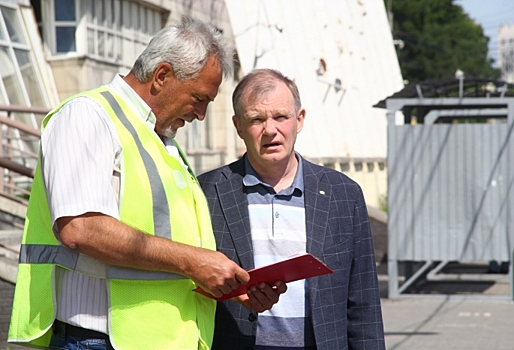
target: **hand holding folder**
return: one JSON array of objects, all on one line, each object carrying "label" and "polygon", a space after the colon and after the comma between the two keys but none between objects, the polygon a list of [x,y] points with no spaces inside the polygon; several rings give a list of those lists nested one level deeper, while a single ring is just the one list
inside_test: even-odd
[{"label": "hand holding folder", "polygon": [[250,275],[250,280],[246,285],[241,285],[230,293],[226,294],[219,298],[216,298],[199,287],[195,288],[194,291],[216,300],[221,301],[226,300],[244,294],[249,288],[262,282],[273,285],[275,281],[280,281],[287,283],[316,276],[333,273],[333,271],[321,261],[309,253],[300,253],[289,257],[283,260],[248,271]]}]

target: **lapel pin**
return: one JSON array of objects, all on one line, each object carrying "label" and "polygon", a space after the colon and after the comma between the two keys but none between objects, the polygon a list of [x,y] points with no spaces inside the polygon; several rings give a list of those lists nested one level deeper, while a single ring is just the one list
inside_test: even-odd
[{"label": "lapel pin", "polygon": [[321,190],[318,192],[322,195],[325,195],[325,191]]}]

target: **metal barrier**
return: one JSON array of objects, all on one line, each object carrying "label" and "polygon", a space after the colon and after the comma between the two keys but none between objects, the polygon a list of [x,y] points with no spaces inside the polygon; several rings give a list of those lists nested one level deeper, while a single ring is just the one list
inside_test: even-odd
[{"label": "metal barrier", "polygon": [[[434,280],[437,275],[449,262],[462,261],[497,261],[510,263],[510,299],[514,299],[514,280],[512,255],[514,251],[513,209],[514,203],[514,174],[511,167],[514,161],[514,97],[479,97],[475,98],[396,98],[387,100],[388,120],[388,259],[389,298],[407,297],[409,290],[424,281]],[[409,109],[417,108],[418,114],[424,120],[408,120],[402,124],[397,124],[396,113],[402,110],[405,120],[409,118]],[[399,277],[401,263],[405,268],[403,284]],[[463,123],[455,122],[464,119],[486,122]]]},{"label": "metal barrier", "polygon": [[37,151],[41,134],[40,130],[26,124],[15,118],[17,114],[22,115],[28,115],[34,117],[34,115],[42,116],[47,114],[50,110],[43,108],[18,106],[14,105],[0,105],[0,169],[1,173],[0,180],[0,196],[24,205],[28,203],[32,182],[37,161]]}]

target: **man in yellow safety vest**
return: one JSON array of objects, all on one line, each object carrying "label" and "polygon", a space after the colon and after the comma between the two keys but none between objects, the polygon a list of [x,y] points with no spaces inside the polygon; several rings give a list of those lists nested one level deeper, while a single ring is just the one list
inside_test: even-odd
[{"label": "man in yellow safety vest", "polygon": [[[185,17],[179,24],[165,28],[156,34],[126,77],[117,75],[110,84],[69,98],[49,113],[43,122],[40,154],[27,214],[8,341],[29,346],[54,349],[209,349],[213,337],[215,301],[191,290],[198,286],[218,298],[250,280],[248,273],[224,255],[216,251],[206,200],[186,158],[174,139],[177,129],[196,119],[204,120],[208,103],[216,97],[223,76],[232,70],[232,53],[213,26]],[[237,300],[251,310],[259,312],[271,308],[286,288],[282,282],[242,296]]]}]

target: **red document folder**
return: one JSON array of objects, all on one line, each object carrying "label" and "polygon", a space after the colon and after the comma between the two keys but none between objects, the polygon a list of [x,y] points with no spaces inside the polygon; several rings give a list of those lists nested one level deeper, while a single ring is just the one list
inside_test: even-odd
[{"label": "red document folder", "polygon": [[219,298],[215,298],[209,293],[198,287],[194,291],[219,301],[226,300],[240,295],[246,293],[247,289],[262,282],[272,285],[276,281],[280,281],[287,283],[311,277],[332,273],[334,272],[321,261],[309,253],[301,253],[289,257],[283,260],[248,271],[250,275],[250,280],[246,285],[242,285],[237,289],[228,294],[226,294]]}]

